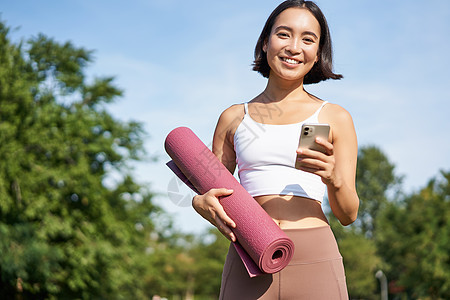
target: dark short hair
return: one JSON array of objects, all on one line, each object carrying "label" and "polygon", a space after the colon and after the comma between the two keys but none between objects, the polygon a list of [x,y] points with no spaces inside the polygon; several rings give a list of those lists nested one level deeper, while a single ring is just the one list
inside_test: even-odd
[{"label": "dark short hair", "polygon": [[304,78],[304,84],[318,83],[318,82],[329,79],[340,79],[344,76],[340,74],[335,74],[333,71],[332,58],[332,47],[330,34],[328,24],[324,15],[318,6],[313,1],[295,0],[287,0],[280,4],[270,15],[265,24],[256,45],[254,54],[255,58],[253,65],[253,70],[258,72],[264,77],[268,78],[270,73],[270,67],[267,60],[267,56],[263,49],[265,43],[267,42],[273,26],[277,17],[286,9],[294,7],[306,9],[312,13],[319,23],[321,30],[319,46],[319,58],[317,62]]}]

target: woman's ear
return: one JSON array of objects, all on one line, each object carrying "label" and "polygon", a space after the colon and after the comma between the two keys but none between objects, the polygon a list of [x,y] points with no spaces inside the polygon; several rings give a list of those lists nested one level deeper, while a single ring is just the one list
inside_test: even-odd
[{"label": "woman's ear", "polygon": [[318,62],[320,57],[320,53],[317,53],[314,63],[317,63]]},{"label": "woman's ear", "polygon": [[264,53],[267,53],[267,46],[268,48],[267,43],[268,43],[266,39],[263,44],[263,47],[262,48]]}]

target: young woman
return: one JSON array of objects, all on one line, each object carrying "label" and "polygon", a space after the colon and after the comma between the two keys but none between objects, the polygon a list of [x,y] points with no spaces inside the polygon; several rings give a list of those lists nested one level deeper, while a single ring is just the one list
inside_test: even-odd
[{"label": "young woman", "polygon": [[[256,44],[254,69],[269,79],[263,92],[247,103],[230,106],[221,114],[215,132],[213,142],[213,152],[232,174],[238,164],[240,182],[281,228],[295,242],[295,254],[289,265],[279,273],[250,278],[232,246],[229,250],[222,275],[221,299],[348,299],[343,264],[333,233],[320,206],[326,189],[330,206],[335,215],[344,226],[350,224],[356,220],[359,202],[355,187],[355,178],[357,154],[357,141],[352,119],[349,113],[340,106],[323,101],[305,91],[304,84],[316,83],[328,79],[341,79],[341,75],[333,73],[331,43],[327,22],[320,9],[311,1],[290,0],[282,3],[270,15]],[[193,206],[198,213],[214,225],[230,240],[236,240],[232,230],[236,225],[226,214],[218,201],[219,197],[231,194],[231,190],[218,188],[194,197]],[[305,123],[328,123],[331,128],[328,139],[316,139],[316,143],[322,146],[325,152],[298,148],[301,126]],[[298,159],[299,169],[294,167]]]}]

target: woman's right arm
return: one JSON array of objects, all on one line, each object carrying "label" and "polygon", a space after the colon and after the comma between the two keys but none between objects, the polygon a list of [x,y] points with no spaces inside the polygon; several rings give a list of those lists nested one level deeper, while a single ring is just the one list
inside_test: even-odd
[{"label": "woman's right arm", "polygon": [[[236,166],[236,156],[233,143],[234,132],[241,121],[243,116],[243,112],[242,105],[234,105],[224,111],[219,118],[214,134],[213,140],[212,151],[231,173],[233,174]],[[234,191],[223,188],[215,188],[202,195],[196,195],[193,199],[192,204],[194,208],[199,214],[213,225],[218,228],[223,235],[232,241],[236,240],[235,236],[231,230],[237,226],[234,222],[225,212],[219,201],[219,197],[229,195]]]}]

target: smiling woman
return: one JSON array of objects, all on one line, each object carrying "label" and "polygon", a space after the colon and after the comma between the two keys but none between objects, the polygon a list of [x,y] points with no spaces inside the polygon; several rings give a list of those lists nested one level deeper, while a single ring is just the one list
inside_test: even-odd
[{"label": "smiling woman", "polygon": [[[357,154],[357,141],[352,119],[349,113],[339,105],[331,104],[316,97],[305,91],[304,84],[315,83],[328,79],[339,79],[343,76],[332,72],[331,42],[327,22],[319,8],[312,1],[288,0],[279,5],[269,17],[258,40],[255,51],[254,69],[269,79],[263,92],[247,103],[232,105],[221,114],[214,134],[212,151],[232,174],[237,166],[241,185],[248,191],[274,221],[295,243],[294,257],[286,268],[277,273],[250,278],[234,248],[230,247],[223,271],[220,299],[348,299],[343,263],[336,241],[321,207],[321,203],[327,189],[331,210],[343,225],[351,224],[356,219],[359,203],[355,187],[355,178]],[[237,240],[233,231],[236,226],[235,222],[227,215],[219,201],[220,197],[230,195],[233,191],[218,187],[193,198],[193,206],[198,213],[214,225],[231,241]],[[298,147],[302,125],[308,123],[325,123],[330,125],[330,135],[314,139],[323,151]]]}]

